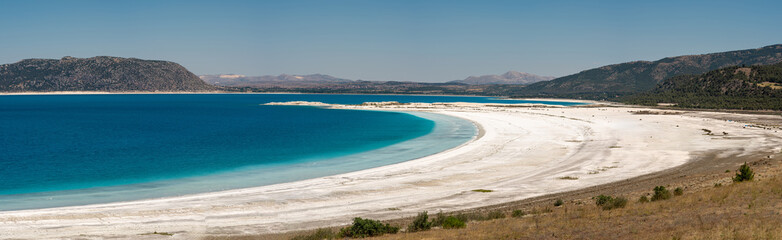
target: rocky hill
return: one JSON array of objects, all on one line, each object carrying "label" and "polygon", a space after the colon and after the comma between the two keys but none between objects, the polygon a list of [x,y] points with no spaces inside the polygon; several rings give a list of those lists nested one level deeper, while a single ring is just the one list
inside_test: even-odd
[{"label": "rocky hill", "polygon": [[81,58],[65,57],[61,59],[27,59],[15,63],[0,65],[0,92],[37,92],[60,91],[103,91],[114,92],[133,91],[156,92],[203,91],[212,91],[217,89],[213,86],[209,85],[180,65],[176,63],[165,61],[145,60],[130,58],[100,56],[89,58]]},{"label": "rocky hill", "polygon": [[475,76],[471,76],[463,80],[457,80],[448,82],[451,83],[460,83],[472,85],[495,84],[522,84],[520,85],[530,84],[538,82],[551,80],[555,77],[544,76],[540,76],[533,74],[521,72],[513,71],[509,71],[504,74],[500,75],[491,75]]},{"label": "rocky hill", "polygon": [[670,57],[651,62],[647,61],[640,61],[617,64],[588,70],[575,74],[559,78],[549,81],[532,84],[525,88],[517,95],[536,96],[582,97],[597,99],[607,96],[630,94],[652,89],[660,82],[673,76],[685,74],[699,74],[724,67],[740,65],[764,65],[782,62],[782,44],[767,46],[762,48],[707,54]]},{"label": "rocky hill", "polygon": [[672,105],[689,108],[712,108],[758,110],[782,110],[782,62],[773,65],[751,66],[737,66],[724,68],[697,75],[680,75],[665,80],[659,84],[652,90],[624,98],[624,102],[633,104],[652,105]]}]

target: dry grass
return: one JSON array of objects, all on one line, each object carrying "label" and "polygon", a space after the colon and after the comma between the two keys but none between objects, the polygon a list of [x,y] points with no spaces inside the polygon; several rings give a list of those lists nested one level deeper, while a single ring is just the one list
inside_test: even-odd
[{"label": "dry grass", "polygon": [[626,208],[605,211],[592,204],[566,204],[546,214],[531,214],[521,218],[508,218],[486,221],[470,222],[466,228],[450,230],[440,229],[416,233],[405,233],[384,236],[376,239],[782,239],[782,176],[776,176],[752,182],[732,184],[721,187],[708,189],[695,193],[686,193],[668,200],[646,203],[630,202]]},{"label": "dry grass", "polygon": [[761,87],[768,87],[772,89],[779,90],[777,89],[782,89],[782,85],[778,84],[779,83],[767,82],[764,82],[756,84]]}]

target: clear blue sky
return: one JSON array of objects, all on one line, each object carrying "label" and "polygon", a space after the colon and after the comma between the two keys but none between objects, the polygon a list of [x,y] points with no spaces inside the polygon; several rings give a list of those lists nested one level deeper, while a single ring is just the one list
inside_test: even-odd
[{"label": "clear blue sky", "polygon": [[250,75],[304,74],[319,73],[354,79],[439,82],[464,78],[470,75],[499,74],[511,69],[542,75],[563,76],[598,66],[636,60],[653,60],[670,56],[755,48],[782,42],[782,1],[418,1],[389,0],[385,1],[226,1],[95,1],[73,0],[68,1],[0,0],[0,63],[12,63],[25,58],[59,58],[63,56],[88,57],[102,55],[167,60],[178,62],[197,74],[232,73]]}]

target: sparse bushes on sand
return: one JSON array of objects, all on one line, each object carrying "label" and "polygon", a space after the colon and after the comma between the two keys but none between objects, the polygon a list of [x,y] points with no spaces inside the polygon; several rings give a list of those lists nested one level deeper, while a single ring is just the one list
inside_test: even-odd
[{"label": "sparse bushes on sand", "polygon": [[554,206],[560,206],[564,204],[564,201],[562,199],[558,199],[554,202]]},{"label": "sparse bushes on sand", "polygon": [[413,221],[407,228],[407,232],[411,232],[424,231],[431,229],[433,223],[428,221],[428,214],[425,210],[424,212],[419,213]]},{"label": "sparse bushes on sand", "polygon": [[734,182],[752,181],[754,178],[754,173],[751,169],[747,164],[746,161],[744,164],[740,166],[736,173],[736,175],[733,179]]},{"label": "sparse bushes on sand", "polygon": [[649,202],[649,200],[647,196],[645,195],[644,195],[640,197],[638,201],[640,203],[645,203]]},{"label": "sparse bushes on sand", "polygon": [[379,236],[388,233],[397,233],[399,229],[398,227],[391,226],[388,224],[384,224],[379,221],[375,220],[358,218],[354,218],[353,225],[341,229],[339,235],[340,238],[346,237],[361,238],[366,237]]}]

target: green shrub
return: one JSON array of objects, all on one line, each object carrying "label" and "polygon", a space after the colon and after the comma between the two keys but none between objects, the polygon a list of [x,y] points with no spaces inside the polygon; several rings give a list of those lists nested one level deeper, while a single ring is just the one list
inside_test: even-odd
[{"label": "green shrub", "polygon": [[605,210],[609,210],[617,208],[621,208],[625,207],[627,203],[627,199],[623,197],[616,197],[616,198],[609,196],[604,195],[600,195],[596,197],[594,197],[594,198],[596,202],[596,205],[601,207]]},{"label": "green shrub", "polygon": [[671,198],[671,194],[669,190],[668,190],[663,186],[658,186],[653,189],[654,193],[652,197],[651,196],[651,201],[665,200]]},{"label": "green shrub", "polygon": [[445,214],[441,211],[439,212],[438,212],[434,219],[432,221],[432,226],[442,226],[443,223],[445,218],[446,218]]},{"label": "green shrub", "polygon": [[602,194],[593,198],[594,199],[595,199],[597,207],[598,206],[602,206],[606,204],[612,200],[613,198],[610,196],[602,195]]},{"label": "green shrub", "polygon": [[318,240],[329,239],[333,239],[337,237],[336,234],[330,229],[320,228],[311,234],[293,237],[291,240]]},{"label": "green shrub", "polygon": [[626,205],[628,201],[626,198],[622,197],[615,197],[610,203],[603,206],[604,211],[605,210],[609,210],[617,208],[624,208]]},{"label": "green shrub", "polygon": [[492,219],[500,219],[505,218],[505,214],[503,212],[499,211],[493,211],[489,213],[488,214],[487,219],[491,220]]},{"label": "green shrub", "polygon": [[410,225],[408,226],[407,231],[410,232],[424,231],[429,230],[432,226],[432,222],[428,222],[428,214],[426,211],[419,213]]},{"label": "green shrub", "polygon": [[398,227],[393,227],[388,224],[384,224],[379,221],[375,220],[358,218],[354,218],[353,224],[352,226],[343,228],[340,230],[339,237],[342,238],[346,237],[359,238],[378,236],[388,233],[397,233],[399,229]]},{"label": "green shrub", "polygon": [[446,229],[460,228],[464,228],[466,226],[465,222],[453,216],[448,216],[443,220],[442,227]]},{"label": "green shrub", "polygon": [[733,179],[734,182],[752,181],[754,178],[754,173],[747,164],[746,161],[744,164],[740,166],[740,167],[736,173],[736,175]]},{"label": "green shrub", "polygon": [[512,213],[512,217],[517,217],[515,218],[522,217],[527,214],[524,211],[520,210],[514,210]]},{"label": "green shrub", "polygon": [[554,202],[554,206],[560,206],[564,204],[563,200],[562,199],[558,199]]},{"label": "green shrub", "polygon": [[683,188],[679,187],[678,187],[674,189],[674,193],[673,191],[674,196],[679,196],[683,195]]},{"label": "green shrub", "polygon": [[644,203],[649,202],[649,200],[647,196],[644,195],[640,197],[638,201],[640,203]]}]

